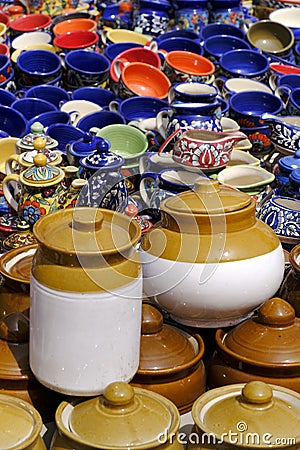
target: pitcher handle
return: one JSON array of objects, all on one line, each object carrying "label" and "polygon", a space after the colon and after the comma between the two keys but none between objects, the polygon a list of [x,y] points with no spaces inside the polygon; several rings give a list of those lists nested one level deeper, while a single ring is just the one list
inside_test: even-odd
[{"label": "pitcher handle", "polygon": [[8,204],[17,212],[18,212],[18,203],[13,196],[9,188],[10,184],[12,181],[19,182],[20,178],[18,174],[10,174],[5,177],[2,182],[3,192],[5,198]]},{"label": "pitcher handle", "polygon": [[16,162],[18,165],[19,163],[19,158],[20,158],[18,154],[11,154],[7,160],[6,159],[5,166],[5,171],[6,175],[9,175],[14,173],[13,167],[13,163]]}]

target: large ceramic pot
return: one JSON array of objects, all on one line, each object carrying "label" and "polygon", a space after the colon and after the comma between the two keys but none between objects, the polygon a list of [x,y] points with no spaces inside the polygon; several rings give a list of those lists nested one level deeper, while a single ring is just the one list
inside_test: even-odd
[{"label": "large ceramic pot", "polygon": [[258,312],[249,319],[227,332],[221,329],[216,331],[216,352],[211,360],[208,378],[208,383],[211,388],[237,383],[258,380],[282,386],[300,392],[300,354],[299,350],[300,334],[300,321],[295,316],[295,312],[291,305],[282,299],[277,297],[267,301],[259,308]]},{"label": "large ceramic pot", "polygon": [[[62,402],[56,411],[56,422],[57,430],[51,444],[51,450],[91,450],[95,449],[120,450],[127,448],[139,450],[153,449],[160,450],[170,449],[175,450],[182,450],[183,447],[176,438],[180,423],[178,410],[174,404],[162,396],[144,389],[135,388],[123,382],[114,382],[107,386],[102,396],[85,401],[79,400],[71,402]],[[163,445],[165,437],[173,441]]]},{"label": "large ceramic pot", "polygon": [[62,398],[43,386],[37,381],[29,367],[29,341],[30,275],[32,260],[37,248],[37,244],[27,245],[5,252],[0,259],[0,273],[3,281],[0,290],[0,351],[1,355],[0,366],[0,389],[3,394],[13,396],[32,404],[41,415],[44,422],[50,422],[54,420],[55,411]]},{"label": "large ceramic pot", "polygon": [[40,434],[43,426],[41,417],[34,407],[25,401],[2,394],[0,396],[1,421],[0,428],[0,441],[2,449],[35,450],[46,450],[46,447],[42,439]]},{"label": "large ceramic pot", "polygon": [[298,449],[300,442],[299,432],[300,422],[300,395],[292,390],[259,381],[252,381],[245,384],[235,384],[210,390],[198,398],[193,407],[192,414],[195,425],[193,432],[189,438],[189,449],[203,449],[208,448],[229,449],[266,449],[273,448]]},{"label": "large ceramic pot", "polygon": [[33,231],[39,245],[33,261],[31,281],[30,316],[30,366],[37,379],[46,386],[61,393],[73,395],[89,396],[101,394],[109,383],[116,380],[131,381],[138,367],[139,361],[142,294],[142,281],[140,260],[134,248],[141,236],[140,226],[136,222],[123,214],[104,209],[88,207],[79,208],[58,211],[43,217],[36,223]]},{"label": "large ceramic pot", "polygon": [[204,177],[195,182],[195,191],[187,191],[164,200],[161,204],[161,223],[154,227],[144,236],[141,246],[141,258],[143,263],[144,285],[144,294],[153,299],[177,321],[190,326],[203,327],[229,326],[240,322],[253,313],[255,309],[268,299],[273,296],[279,287],[284,275],[284,254],[278,238],[271,228],[256,218],[255,213],[256,203],[249,195],[225,186],[220,186],[217,181]]},{"label": "large ceramic pot", "polygon": [[182,414],[186,413],[190,411],[194,402],[206,389],[206,376],[204,364],[202,360],[204,349],[204,344],[202,339],[199,334],[190,334],[183,329],[177,327],[173,324],[163,323],[163,317],[161,313],[155,306],[145,303],[142,310],[142,328],[141,345],[139,366],[136,374],[132,381],[133,385],[159,393],[173,402]]}]

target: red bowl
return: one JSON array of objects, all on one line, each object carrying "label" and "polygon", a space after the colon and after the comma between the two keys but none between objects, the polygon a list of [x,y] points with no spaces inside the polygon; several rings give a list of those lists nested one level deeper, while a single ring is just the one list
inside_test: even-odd
[{"label": "red bowl", "polygon": [[97,33],[92,31],[76,31],[72,32],[65,33],[57,36],[53,39],[53,44],[57,47],[62,50],[67,50],[81,49],[90,47],[94,46],[98,43],[99,37]]},{"label": "red bowl", "polygon": [[16,19],[10,23],[10,31],[21,33],[25,32],[29,32],[46,29],[51,23],[51,17],[47,15],[43,14],[28,14]]},{"label": "red bowl", "polygon": [[9,27],[10,21],[10,20],[8,15],[1,11],[0,12],[0,23],[4,23],[7,27]]}]

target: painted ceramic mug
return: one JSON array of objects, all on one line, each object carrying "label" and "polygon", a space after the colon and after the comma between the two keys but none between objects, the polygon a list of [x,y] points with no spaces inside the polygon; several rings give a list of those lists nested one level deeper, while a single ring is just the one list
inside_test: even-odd
[{"label": "painted ceramic mug", "polygon": [[165,57],[162,69],[169,79],[171,83],[185,82],[189,82],[193,81],[198,82],[204,82],[209,84],[213,83],[214,79],[215,66],[210,60],[200,55],[191,52],[177,51],[173,51],[168,53]]}]

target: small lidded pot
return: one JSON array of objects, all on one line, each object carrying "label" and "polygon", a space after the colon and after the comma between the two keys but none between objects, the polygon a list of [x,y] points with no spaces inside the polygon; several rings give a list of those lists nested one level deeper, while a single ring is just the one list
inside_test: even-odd
[{"label": "small lidded pot", "polygon": [[138,224],[123,214],[104,209],[88,207],[79,207],[57,211],[41,218],[35,225],[33,231],[39,245],[33,260],[30,296],[30,366],[37,379],[46,386],[55,391],[70,395],[90,396],[102,394],[106,386],[114,380],[130,381],[135,374],[139,363],[142,296],[142,280],[141,265],[135,246],[142,235]]},{"label": "small lidded pot", "polygon": [[34,141],[38,138],[43,138],[46,142],[46,146],[49,151],[53,150],[58,147],[58,142],[45,133],[43,125],[37,121],[32,124],[30,128],[30,132],[21,138],[16,142],[16,147],[17,153],[21,153],[31,151],[29,150],[34,150]]},{"label": "small lidded pot", "polygon": [[294,170],[300,168],[300,148],[294,152],[293,156],[289,155],[281,157],[278,161],[278,165],[275,169],[275,174],[276,186],[279,190],[279,194],[285,196],[289,196],[290,181],[289,177]]},{"label": "small lidded pot", "polygon": [[252,317],[228,331],[217,329],[215,337],[217,346],[210,363],[208,382],[210,388],[214,388],[229,384],[258,380],[282,386],[300,392],[300,319],[295,318],[295,311],[289,303],[279,297],[275,297],[265,302]]},{"label": "small lidded pot", "polygon": [[283,387],[265,383],[261,381],[252,381],[245,384],[234,384],[210,390],[198,398],[193,406],[192,414],[195,424],[194,431],[190,436],[190,444],[187,448],[199,449],[212,448],[211,443],[215,443],[213,448],[226,449],[266,449],[273,448],[298,449],[300,444],[300,395],[292,390]]},{"label": "small lidded pot", "polygon": [[42,420],[37,410],[31,405],[23,400],[2,394],[0,394],[0,409],[1,413],[0,432],[0,443],[2,449],[9,450],[46,450],[46,447],[40,435],[43,425]]},{"label": "small lidded pot", "polygon": [[151,449],[160,450],[165,449],[180,450],[184,448],[176,438],[180,423],[178,410],[172,402],[160,395],[141,388],[134,388],[124,382],[113,382],[106,387],[102,396],[85,401],[79,400],[72,402],[62,402],[57,410],[55,418],[57,429],[51,444],[50,450],[91,450],[95,449],[116,450],[122,450],[126,448],[133,450],[142,450]]},{"label": "small lidded pot", "polygon": [[247,194],[229,187],[220,185],[216,180],[201,177],[195,183],[194,191],[190,190],[165,199],[161,204],[161,222],[144,235],[140,253],[143,265],[144,283],[144,293],[149,298],[154,298],[161,308],[169,312],[174,320],[185,325],[196,327],[206,327],[231,326],[240,322],[252,315],[255,309],[277,292],[284,275],[284,253],[278,238],[270,227],[256,218],[256,202]]},{"label": "small lidded pot", "polygon": [[182,329],[171,324],[163,323],[163,317],[161,313],[157,308],[150,304],[144,303],[142,310],[142,329],[140,359],[139,367],[136,374],[131,383],[136,386],[156,392],[164,396],[173,402],[179,410],[181,415],[190,411],[194,402],[206,389],[206,376],[204,364],[202,360],[204,349],[204,344],[202,339],[199,334],[192,335]]}]

